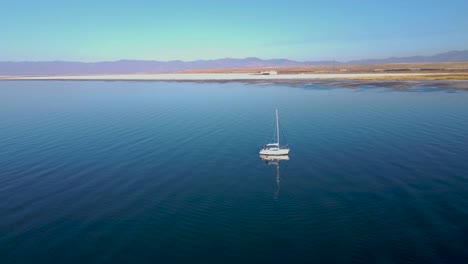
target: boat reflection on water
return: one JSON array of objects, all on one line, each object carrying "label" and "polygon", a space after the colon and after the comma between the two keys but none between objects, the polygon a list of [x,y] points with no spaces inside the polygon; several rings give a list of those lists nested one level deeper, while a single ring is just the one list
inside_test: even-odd
[{"label": "boat reflection on water", "polygon": [[272,162],[287,161],[289,160],[289,156],[287,155],[259,155],[261,159],[270,165],[272,165],[268,163]]},{"label": "boat reflection on water", "polygon": [[279,193],[280,189],[280,172],[279,165],[281,161],[285,162],[289,160],[289,156],[287,155],[271,156],[273,155],[259,155],[262,160],[269,165],[275,167],[276,171],[275,170],[276,176],[275,174],[276,179],[277,189],[274,196],[276,197],[274,198],[278,198]]}]

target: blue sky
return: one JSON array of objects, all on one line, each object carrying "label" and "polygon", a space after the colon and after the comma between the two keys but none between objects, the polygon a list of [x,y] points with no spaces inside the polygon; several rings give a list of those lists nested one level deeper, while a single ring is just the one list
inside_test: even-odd
[{"label": "blue sky", "polygon": [[69,1],[1,1],[0,12],[0,60],[20,61],[25,60],[59,60],[92,61],[127,59],[170,60],[189,60],[234,57],[286,58],[298,60],[325,60],[334,59],[342,61],[365,58],[380,58],[392,56],[426,55],[458,49],[468,49],[468,1],[457,0],[435,1],[428,0],[360,1],[343,0],[313,1],[291,0],[287,1],[263,0],[210,1],[206,0],[192,1],[97,1],[93,0]]}]

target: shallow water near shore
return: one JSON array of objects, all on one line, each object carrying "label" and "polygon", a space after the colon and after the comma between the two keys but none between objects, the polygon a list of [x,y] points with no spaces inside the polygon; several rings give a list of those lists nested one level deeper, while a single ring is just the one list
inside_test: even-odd
[{"label": "shallow water near shore", "polygon": [[[273,84],[117,81],[1,81],[0,86],[0,263],[237,263],[241,262],[284,263],[462,263],[468,256],[468,91],[417,87],[403,91],[374,86],[347,88],[343,82],[338,86]],[[275,164],[266,164],[257,155],[259,148],[273,137],[274,108],[278,108],[284,133],[291,148],[290,161],[279,161],[278,176]]]}]

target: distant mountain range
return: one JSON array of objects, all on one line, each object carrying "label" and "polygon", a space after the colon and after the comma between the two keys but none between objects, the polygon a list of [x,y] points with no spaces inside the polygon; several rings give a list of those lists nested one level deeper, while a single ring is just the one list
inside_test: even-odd
[{"label": "distant mountain range", "polygon": [[350,61],[346,64],[377,64],[400,63],[415,63],[438,62],[464,62],[468,61],[468,49],[463,51],[451,51],[430,56],[422,56],[400,57],[392,57],[384,59],[370,59]]},{"label": "distant mountain range", "polygon": [[173,61],[125,60],[102,62],[78,62],[56,61],[22,62],[0,62],[0,75],[51,75],[110,74],[167,73],[185,71],[183,70],[204,69],[241,68],[258,67],[273,67],[296,66],[330,65],[349,64],[376,64],[399,63],[449,62],[461,62],[468,61],[468,50],[463,51],[452,51],[431,56],[394,57],[383,59],[376,59],[356,60],[347,62],[327,61],[306,61],[302,62],[285,59],[273,59],[265,60],[253,57],[242,59],[227,58],[214,60],[180,61],[180,60]]}]

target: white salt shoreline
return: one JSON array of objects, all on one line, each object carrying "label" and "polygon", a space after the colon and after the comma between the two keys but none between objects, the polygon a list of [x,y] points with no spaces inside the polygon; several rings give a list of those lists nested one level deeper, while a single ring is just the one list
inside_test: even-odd
[{"label": "white salt shoreline", "polygon": [[174,73],[176,74],[136,74],[110,75],[65,75],[43,76],[0,76],[0,80],[143,80],[166,81],[208,81],[212,80],[221,81],[248,80],[308,80],[331,79],[352,79],[361,78],[384,77],[418,76],[437,75],[447,75],[447,73],[373,73],[322,74],[290,74],[268,75],[238,74],[181,74]]}]

